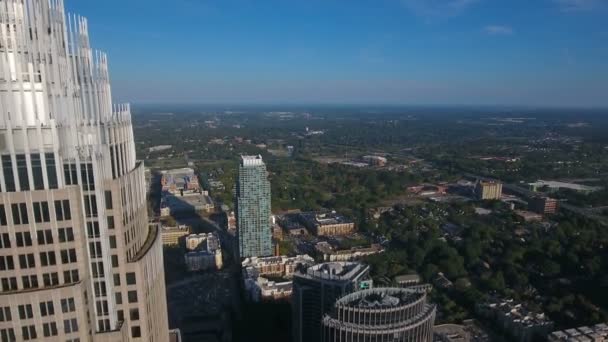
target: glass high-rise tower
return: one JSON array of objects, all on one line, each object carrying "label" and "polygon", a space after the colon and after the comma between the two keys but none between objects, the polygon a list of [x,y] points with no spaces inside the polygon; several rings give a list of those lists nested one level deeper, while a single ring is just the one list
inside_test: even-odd
[{"label": "glass high-rise tower", "polygon": [[261,156],[242,156],[239,168],[236,196],[237,195],[236,207],[238,236],[239,254],[241,258],[267,256],[272,255],[272,238],[270,216],[271,218],[271,195],[266,166],[263,161]]},{"label": "glass high-rise tower", "polygon": [[63,0],[1,0],[0,5],[0,341],[52,340],[63,341],[168,341],[168,324],[161,241],[158,226],[148,222],[143,164],[136,160],[129,105],[112,105],[106,54],[91,50],[86,19],[65,14]]}]

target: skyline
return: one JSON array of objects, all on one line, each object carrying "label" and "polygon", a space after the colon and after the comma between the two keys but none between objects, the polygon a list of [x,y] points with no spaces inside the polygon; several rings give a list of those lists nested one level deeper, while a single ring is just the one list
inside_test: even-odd
[{"label": "skyline", "polygon": [[179,0],[169,7],[157,0],[120,3],[121,12],[111,10],[116,0],[100,3],[66,0],[67,8],[90,19],[89,27],[95,46],[109,53],[114,95],[118,100],[136,103],[249,104],[488,105],[568,107],[607,107],[608,69],[604,62],[608,57],[608,31],[602,23],[608,13],[606,0],[544,0],[532,4],[520,0],[510,1],[508,5],[491,0],[399,0],[346,2],[313,0],[304,2],[272,0],[257,2],[247,0],[209,1]]}]

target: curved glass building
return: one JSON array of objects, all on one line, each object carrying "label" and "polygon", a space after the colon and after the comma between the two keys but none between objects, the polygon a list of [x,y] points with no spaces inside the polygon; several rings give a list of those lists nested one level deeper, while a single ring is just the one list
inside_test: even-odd
[{"label": "curved glass building", "polygon": [[168,328],[161,241],[158,227],[148,223],[143,165],[136,160],[129,105],[112,105],[106,54],[94,51],[90,46],[86,19],[65,14],[63,0],[1,0],[0,5],[0,319],[0,341],[49,340],[78,341],[168,341]]},{"label": "curved glass building", "polygon": [[427,303],[426,292],[417,292],[413,290],[398,288],[377,288],[355,292],[345,296],[335,302],[333,313],[323,318],[323,342],[330,342],[419,342],[433,342],[433,329],[436,310],[436,306]]}]

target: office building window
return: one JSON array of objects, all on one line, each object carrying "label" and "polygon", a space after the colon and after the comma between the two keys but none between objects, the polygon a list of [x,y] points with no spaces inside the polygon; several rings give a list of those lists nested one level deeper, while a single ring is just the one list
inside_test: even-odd
[{"label": "office building window", "polygon": [[29,224],[29,220],[28,216],[27,205],[24,203],[18,203],[20,204],[13,203],[11,206],[12,213],[13,217],[13,222],[15,225],[24,224]]},{"label": "office building window", "polygon": [[37,338],[36,329],[34,325],[29,325],[31,326],[23,326],[22,329],[22,334],[24,341],[26,341],[33,340]]},{"label": "office building window", "polygon": [[24,290],[25,289],[29,289],[38,288],[38,279],[36,275],[29,275],[27,276],[22,276],[22,281]]},{"label": "office building window", "polygon": [[40,302],[39,304],[40,308],[40,315],[43,317],[47,316],[51,316],[55,314],[54,310],[54,306],[52,301],[48,301],[44,302]]},{"label": "office building window", "polygon": [[79,280],[79,275],[78,270],[67,270],[69,271],[64,271],[64,282],[67,283],[77,283]]},{"label": "office building window", "polygon": [[10,248],[11,246],[10,237],[8,233],[2,233],[0,236],[0,248]]},{"label": "office building window", "polygon": [[19,260],[20,268],[23,269],[27,269],[36,267],[34,254],[29,253],[31,254],[25,254],[19,255]]},{"label": "office building window", "polygon": [[74,312],[75,310],[75,303],[74,298],[64,298],[66,299],[61,299],[62,314],[63,313]]},{"label": "office building window", "polygon": [[95,222],[97,221],[93,222],[88,222],[86,223],[87,227],[87,234],[89,238],[95,238],[100,237],[100,233],[99,222]]},{"label": "office building window", "polygon": [[54,251],[49,251],[47,252],[40,252],[40,257],[41,265],[44,266],[49,266],[56,265],[56,255]]},{"label": "office building window", "polygon": [[136,274],[133,272],[131,272],[126,274],[126,279],[127,285],[135,285],[136,283]]},{"label": "office building window", "polygon": [[44,189],[44,184],[42,166],[40,154],[32,154],[30,155],[32,167],[32,171],[34,183],[34,189],[36,190],[40,190]]},{"label": "office building window", "polygon": [[96,301],[96,306],[97,314],[100,315],[108,315],[109,313],[108,305],[107,301],[103,300],[101,301]]},{"label": "office building window", "polygon": [[16,156],[17,169],[21,191],[26,191],[30,190],[29,181],[28,171],[26,159],[26,155],[21,154]]},{"label": "office building window", "polygon": [[5,206],[2,204],[0,204],[0,225],[3,226],[7,226],[7,219],[6,215]]},{"label": "office building window", "polygon": [[137,303],[138,301],[137,291],[128,291],[128,302],[131,303]]},{"label": "office building window", "polygon": [[83,183],[83,189],[86,191],[91,191],[95,190],[94,177],[93,169],[92,164],[82,164],[81,167],[81,176]]},{"label": "office building window", "polygon": [[35,222],[37,223],[50,222],[50,218],[49,207],[48,202],[34,202],[33,205]]},{"label": "office building window", "polygon": [[17,246],[19,247],[32,246],[32,240],[30,232],[18,232],[14,235],[16,236]]},{"label": "office building window", "polygon": [[98,215],[96,197],[95,195],[85,195],[84,197],[85,211],[86,217],[97,217]]},{"label": "office building window", "polygon": [[42,175],[42,163],[40,160],[40,154],[35,153],[30,155],[30,158],[32,162],[32,175],[34,178],[34,189],[39,190],[45,189],[44,188],[44,179]]},{"label": "office building window", "polygon": [[69,249],[67,250],[61,250],[61,254],[62,264],[66,264],[73,263],[77,262],[76,251],[75,249]]},{"label": "office building window", "polygon": [[133,326],[131,329],[132,336],[133,338],[137,338],[141,337],[141,328],[138,326]]},{"label": "office building window", "polygon": [[78,326],[77,321],[74,317],[73,319],[68,319],[64,320],[64,330],[66,334],[68,334],[74,332],[78,332]]},{"label": "office building window", "polygon": [[57,173],[56,168],[55,157],[53,153],[45,153],[45,157],[47,172],[47,176],[50,190],[51,189],[56,189],[58,188],[58,184]]},{"label": "office building window", "polygon": [[0,338],[2,342],[7,341],[7,342],[11,342],[16,341],[16,337],[13,328],[9,328],[5,329],[0,329]]},{"label": "office building window", "polygon": [[18,306],[19,318],[22,320],[28,319],[32,319],[33,317],[33,311],[32,306],[31,304],[27,304],[25,305],[20,305]]},{"label": "office building window", "polygon": [[2,157],[2,166],[4,174],[5,181],[5,185],[6,185],[4,190],[7,192],[15,192],[16,190],[14,177],[12,160],[10,155],[6,156],[7,155],[3,156]]},{"label": "office building window", "polygon": [[113,208],[112,198],[112,194],[111,191],[105,191],[105,201],[106,209],[108,210],[112,210]]},{"label": "office building window", "polygon": [[8,322],[12,320],[11,308],[7,306],[8,307],[0,307],[0,322]]},{"label": "office building window", "polygon": [[59,284],[59,276],[57,272],[53,272],[51,273],[47,273],[43,274],[43,282],[45,287],[58,286]]},{"label": "office building window", "polygon": [[108,229],[115,229],[115,223],[114,218],[113,216],[109,216],[108,215],[107,220]]},{"label": "office building window", "polygon": [[104,267],[103,266],[103,262],[92,262],[91,265],[92,273],[94,278],[103,278],[105,275]]},{"label": "office building window", "polygon": [[75,164],[64,164],[64,176],[66,183],[66,185],[74,185],[78,184],[77,175],[77,169]]},{"label": "office building window", "polygon": [[53,244],[53,241],[52,230],[41,230],[37,231],[37,239],[38,245],[42,245]]},{"label": "office building window", "polygon": [[10,277],[8,278],[1,278],[0,280],[2,284],[2,290],[6,292],[9,291],[13,291],[17,290],[18,286],[17,285],[17,278],[15,277]]},{"label": "office building window", "polygon": [[97,297],[105,297],[107,294],[106,289],[106,285],[104,281],[96,281],[94,284],[94,289],[96,298]]},{"label": "office building window", "polygon": [[139,316],[139,310],[136,308],[132,309],[130,309],[130,320],[133,321],[138,321],[140,317]]},{"label": "office building window", "polygon": [[0,271],[13,270],[15,269],[14,264],[13,256],[9,255],[7,256],[0,256]]},{"label": "office building window", "polygon": [[73,228],[68,228],[59,228],[58,231],[59,241],[62,242],[69,242],[74,241],[74,235]]},{"label": "office building window", "polygon": [[101,258],[103,255],[101,246],[101,242],[97,241],[98,242],[89,242],[89,248],[90,254],[92,258]]},{"label": "office building window", "polygon": [[71,217],[70,204],[69,200],[57,200],[54,202],[55,208],[55,210],[57,221],[71,220]]},{"label": "office building window", "polygon": [[57,336],[58,334],[57,324],[55,322],[52,322],[48,323],[44,323],[43,326],[43,333],[44,337],[46,337]]},{"label": "office building window", "polygon": [[101,320],[98,320],[98,324],[100,331],[107,331],[111,330],[110,323],[109,319],[105,319]]}]

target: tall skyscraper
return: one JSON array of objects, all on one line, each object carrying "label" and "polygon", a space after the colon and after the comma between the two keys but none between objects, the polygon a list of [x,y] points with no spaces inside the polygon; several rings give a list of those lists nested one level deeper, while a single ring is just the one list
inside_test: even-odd
[{"label": "tall skyscraper", "polygon": [[66,15],[62,0],[2,0],[0,6],[0,341],[48,340],[69,341],[146,341],[163,342],[169,339],[161,238],[157,224],[148,224],[143,164],[136,160],[129,105],[112,106],[106,55],[90,49],[86,18]]},{"label": "tall skyscraper", "polygon": [[427,304],[427,292],[400,288],[378,288],[359,291],[347,295],[337,300],[331,313],[323,317],[323,342],[350,342],[367,341],[390,342],[433,342],[433,329],[436,311],[435,305]]},{"label": "tall skyscraper", "polygon": [[241,258],[269,256],[273,254],[272,245],[272,235],[270,218],[271,216],[271,201],[270,184],[267,173],[266,166],[263,161],[261,156],[242,156],[239,171],[237,186],[237,199],[236,203],[237,221],[239,252]]},{"label": "tall skyscraper", "polygon": [[293,278],[292,313],[293,342],[321,341],[322,335],[322,322],[324,315],[330,312],[336,301],[347,293],[369,288],[373,285],[369,275],[369,266],[354,262],[329,262],[296,271]]}]

